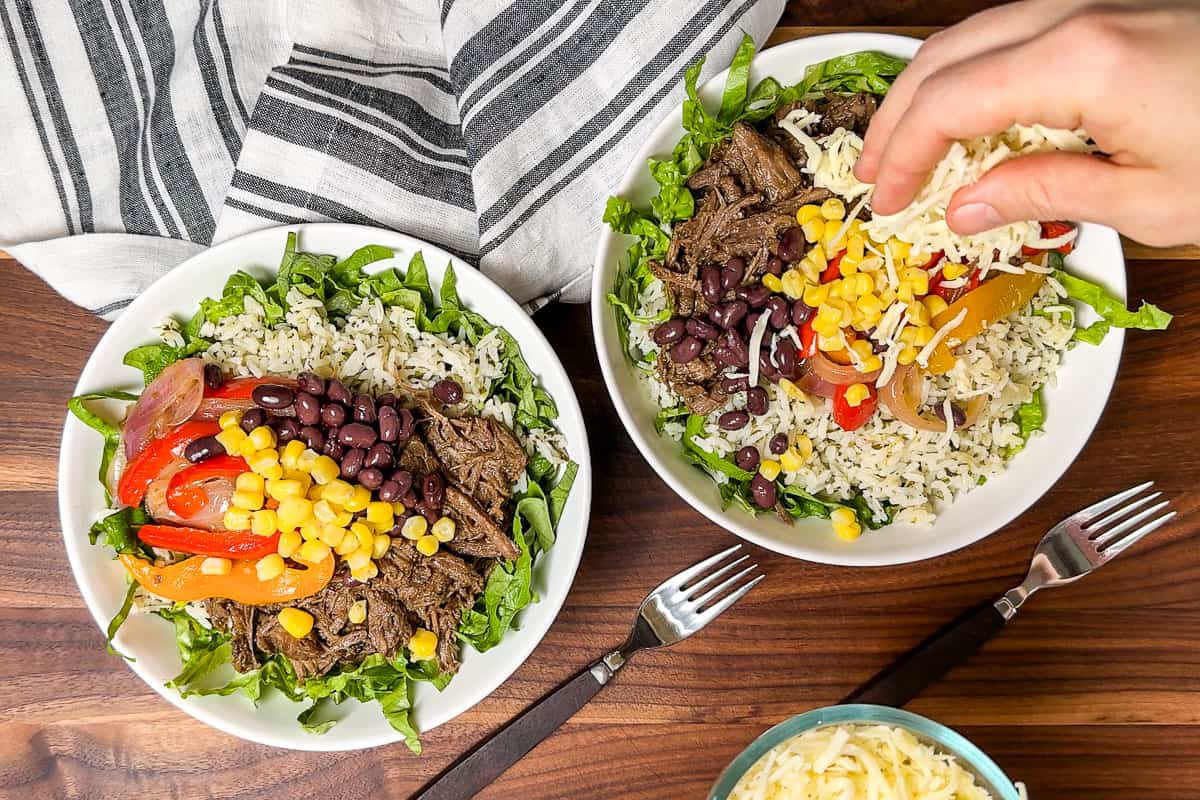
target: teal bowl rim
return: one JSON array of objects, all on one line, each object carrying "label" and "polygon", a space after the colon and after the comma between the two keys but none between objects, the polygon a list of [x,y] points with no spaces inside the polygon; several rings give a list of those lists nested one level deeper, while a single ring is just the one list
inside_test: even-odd
[{"label": "teal bowl rim", "polygon": [[848,704],[817,709],[797,715],[774,726],[759,736],[727,766],[709,792],[708,800],[725,800],[741,778],[765,753],[783,741],[806,731],[832,724],[853,723],[888,724],[906,729],[958,758],[973,771],[996,800],[1019,800],[1019,795],[1013,782],[989,756],[958,732],[928,718],[900,709],[884,706],[861,704]]}]

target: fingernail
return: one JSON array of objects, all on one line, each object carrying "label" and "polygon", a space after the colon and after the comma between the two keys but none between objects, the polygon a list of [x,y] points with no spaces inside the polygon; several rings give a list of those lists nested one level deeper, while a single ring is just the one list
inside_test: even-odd
[{"label": "fingernail", "polygon": [[988,204],[976,202],[963,205],[956,210],[949,221],[953,229],[960,234],[973,234],[988,230],[1002,225],[1004,221],[995,208]]}]

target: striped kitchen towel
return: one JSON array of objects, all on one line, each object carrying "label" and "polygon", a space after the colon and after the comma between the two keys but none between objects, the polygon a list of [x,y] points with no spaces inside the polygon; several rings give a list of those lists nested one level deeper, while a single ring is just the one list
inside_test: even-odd
[{"label": "striped kitchen towel", "polygon": [[604,201],[656,123],[681,101],[685,68],[708,54],[705,78],[727,65],[744,32],[762,44],[783,10],[781,0],[276,0],[0,0],[0,245],[71,300],[109,318],[158,276],[205,246],[260,228],[303,221],[353,222],[396,229],[440,245],[474,263],[530,309],[553,299],[583,302]]}]

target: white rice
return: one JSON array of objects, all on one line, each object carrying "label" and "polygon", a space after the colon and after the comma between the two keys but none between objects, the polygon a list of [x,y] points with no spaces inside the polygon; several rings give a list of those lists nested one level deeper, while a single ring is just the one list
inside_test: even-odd
[{"label": "white rice", "polygon": [[[283,321],[268,327],[262,306],[249,295],[244,299],[244,312],[202,326],[200,335],[213,342],[203,356],[235,376],[296,375],[305,370],[342,380],[351,390],[377,394],[409,388],[429,388],[441,378],[451,377],[462,386],[465,400],[483,416],[497,419],[511,428],[530,455],[541,455],[557,465],[566,462],[565,441],[558,430],[526,430],[514,424],[516,405],[488,396],[493,383],[504,375],[503,343],[496,329],[473,345],[451,334],[437,334],[420,331],[413,312],[398,306],[385,307],[377,298],[365,299],[342,320],[331,321],[322,302],[292,288],[287,297],[288,310]],[[178,331],[167,327],[159,330],[165,341]]]},{"label": "white rice", "polygon": [[[1039,386],[1051,384],[1074,332],[1068,314],[1038,315],[1034,310],[1062,305],[1060,296],[1049,283],[1041,290],[1028,309],[995,324],[957,349],[957,363],[947,375],[924,379],[925,402],[933,407],[949,398],[960,403],[980,395],[991,398],[972,427],[951,433],[918,431],[895,419],[884,406],[860,429],[847,433],[832,422],[831,404],[822,398],[792,399],[775,385],[765,384],[770,400],[766,415],[751,416],[749,424],[738,431],[722,431],[715,421],[723,412],[741,406],[740,396],[710,415],[702,435],[694,441],[703,449],[728,457],[743,446],[753,445],[766,454],[768,440],[777,433],[806,434],[814,443],[814,456],[800,471],[783,474],[783,481],[811,493],[843,500],[860,492],[881,522],[886,504],[897,506],[896,522],[921,525],[933,523],[938,506],[948,503],[1004,470],[1007,449],[1022,444],[1018,426],[1012,419],[1018,406],[1030,400]],[[677,407],[681,399],[651,371],[641,371],[642,383],[661,408]],[[665,306],[662,282],[654,281],[643,293],[638,314],[652,315]],[[650,335],[652,326],[630,325],[631,345],[648,354],[657,349]],[[675,441],[682,438],[684,425],[673,422],[664,426],[664,434]],[[728,479],[718,472],[712,476],[720,484]]]}]

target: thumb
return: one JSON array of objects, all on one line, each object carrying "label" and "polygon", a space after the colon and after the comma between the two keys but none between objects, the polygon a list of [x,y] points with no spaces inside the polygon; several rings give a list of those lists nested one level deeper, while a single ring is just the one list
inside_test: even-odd
[{"label": "thumb", "polygon": [[962,235],[974,234],[1002,225],[1025,220],[1072,220],[1094,222],[1119,228],[1136,226],[1136,221],[1129,218],[1137,195],[1145,192],[1149,176],[1140,168],[1118,166],[1103,158],[1084,154],[1056,152],[1024,156],[1004,162],[987,172],[979,181],[956,192],[947,210],[947,221],[952,230]]}]

